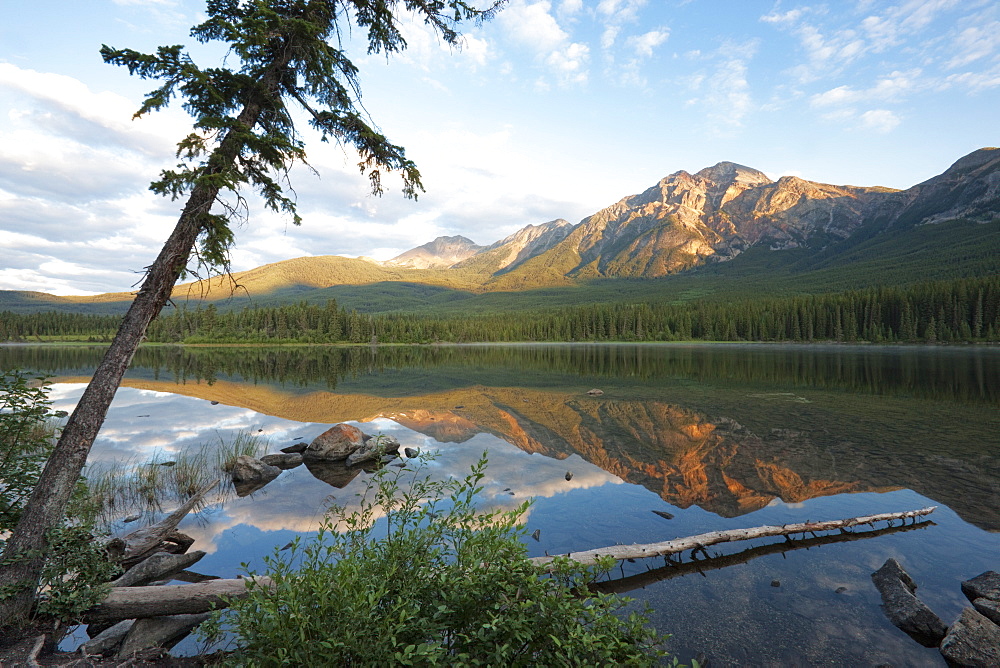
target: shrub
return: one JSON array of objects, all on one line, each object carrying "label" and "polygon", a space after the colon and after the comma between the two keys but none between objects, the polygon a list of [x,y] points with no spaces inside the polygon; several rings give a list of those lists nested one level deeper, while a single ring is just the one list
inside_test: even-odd
[{"label": "shrub", "polygon": [[[31,376],[21,371],[0,371],[0,537],[6,537],[14,529],[33,491],[54,444],[57,429],[51,421],[47,379],[42,376]],[[38,591],[38,613],[70,621],[106,596],[106,584],[117,573],[118,567],[110,562],[100,542],[94,540],[94,518],[97,510],[88,498],[86,486],[81,478],[62,524],[49,531],[43,571]],[[0,538],[0,551],[6,542]],[[8,592],[0,590],[0,598]]]},{"label": "shrub", "polygon": [[[646,626],[646,616],[621,614],[627,599],[592,593],[586,587],[600,572],[563,560],[553,574],[545,574],[527,559],[520,521],[528,507],[527,502],[512,511],[477,513],[475,502],[486,465],[485,455],[464,480],[429,481],[416,471],[383,469],[376,473],[356,512],[334,507],[314,539],[294,542],[289,552],[276,551],[266,562],[275,587],[252,586],[248,597],[233,601],[231,610],[217,614],[202,632],[216,640],[228,630],[234,634],[235,651],[227,658],[233,665],[544,665],[548,666],[603,665],[654,665],[664,654],[658,647],[665,638]],[[404,476],[409,476],[409,490],[403,493]]]}]

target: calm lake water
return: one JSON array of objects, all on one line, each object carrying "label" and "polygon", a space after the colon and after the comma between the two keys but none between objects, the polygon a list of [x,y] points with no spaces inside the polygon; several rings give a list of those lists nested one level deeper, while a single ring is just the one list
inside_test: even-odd
[{"label": "calm lake water", "polygon": [[[310,440],[336,422],[352,422],[368,433],[392,434],[405,446],[439,453],[429,467],[433,476],[463,475],[485,450],[490,462],[482,503],[504,507],[535,499],[526,520],[531,555],[552,554],[619,543],[652,542],[722,529],[829,519],[937,506],[930,522],[853,540],[819,540],[782,552],[780,538],[731,544],[709,550],[730,559],[674,568],[657,559],[622,564],[610,586],[651,607],[653,626],[673,635],[667,648],[685,660],[702,653],[715,665],[945,665],[937,651],[922,648],[885,620],[869,574],[893,556],[914,576],[921,599],[950,624],[966,604],[958,584],[986,570],[1000,570],[1000,349],[956,348],[745,345],[514,345],[393,348],[147,348],[138,353],[91,455],[94,469],[114,460],[168,459],[186,448],[216,443],[243,429],[269,438],[271,453],[298,440]],[[295,537],[314,531],[331,499],[349,505],[369,474],[334,487],[302,466],[287,472],[253,496],[237,500],[231,493],[180,526],[208,554],[194,569],[229,578],[240,572],[241,561],[261,569],[263,557]],[[0,367],[19,366],[53,374],[55,409],[71,410],[102,351],[86,347],[1,346]]]}]

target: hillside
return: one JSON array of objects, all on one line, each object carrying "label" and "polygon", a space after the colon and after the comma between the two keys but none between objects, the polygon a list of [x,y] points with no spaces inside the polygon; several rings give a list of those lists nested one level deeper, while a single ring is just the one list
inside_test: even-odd
[{"label": "hillside", "polygon": [[[527,309],[590,302],[654,299],[733,298],[746,293],[800,294],[1000,273],[1000,150],[986,147],[961,158],[941,174],[905,190],[825,184],[789,176],[773,181],[758,170],[725,161],[692,174],[679,170],[640,193],[628,196],[573,225],[561,219],[530,226],[488,246],[479,246],[465,237],[441,237],[385,262],[329,256],[295,258],[216,279],[176,287],[174,302],[215,301],[224,309],[247,304],[274,305],[296,301],[319,303],[331,298],[364,312]],[[119,312],[127,306],[127,292],[87,297],[58,297],[32,292],[0,291],[0,309],[21,312],[51,310],[99,313]]]}]

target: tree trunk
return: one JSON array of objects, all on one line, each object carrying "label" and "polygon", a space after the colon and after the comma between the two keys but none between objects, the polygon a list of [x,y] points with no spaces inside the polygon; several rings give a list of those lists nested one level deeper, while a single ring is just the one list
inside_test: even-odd
[{"label": "tree trunk", "polygon": [[[922,509],[904,512],[888,513],[837,520],[780,525],[718,531],[651,544],[617,545],[585,551],[568,553],[564,556],[583,565],[596,564],[599,558],[609,556],[617,560],[652,557],[678,553],[688,550],[699,550],[711,545],[727,542],[774,536],[811,533],[871,524],[875,522],[912,519],[930,514],[937,507],[928,507]],[[530,561],[546,568],[560,555],[530,558]]]},{"label": "tree trunk", "polygon": [[[0,569],[0,587],[10,587],[11,594],[0,600],[0,627],[21,625],[30,613],[43,566],[47,532],[61,522],[95,438],[102,425],[120,382],[150,324],[166,303],[181,272],[185,269],[202,227],[203,216],[209,213],[221,189],[202,178],[193,189],[173,231],[148,271],[142,286],[124,317],[117,333],[61,434],[18,523],[6,544]],[[236,121],[237,127],[252,129],[258,122],[267,98],[277,93],[278,70],[287,64],[287,60],[274,66],[263,79],[263,85],[247,102]],[[244,142],[234,130],[230,130],[209,158],[205,175],[217,174],[229,168],[243,149]]]},{"label": "tree trunk", "polygon": [[85,622],[103,622],[181,614],[193,614],[227,607],[225,599],[246,596],[248,584],[269,588],[273,586],[272,580],[264,575],[250,578],[222,579],[193,584],[149,586],[114,588],[103,601],[83,614]]}]

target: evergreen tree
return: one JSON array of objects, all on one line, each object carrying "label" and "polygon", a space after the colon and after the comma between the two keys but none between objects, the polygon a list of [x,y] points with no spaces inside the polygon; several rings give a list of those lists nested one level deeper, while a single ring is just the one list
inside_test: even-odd
[{"label": "evergreen tree", "polygon": [[137,117],[165,107],[178,95],[184,98],[183,106],[194,118],[193,131],[179,142],[177,156],[184,161],[175,169],[165,170],[150,189],[173,199],[187,198],[175,227],[147,274],[112,343],[64,429],[20,521],[6,543],[0,573],[0,587],[13,592],[0,602],[0,625],[21,624],[31,609],[49,529],[58,523],[124,373],[151,321],[159,314],[197,246],[196,258],[210,268],[225,269],[234,236],[228,220],[235,214],[247,188],[257,191],[269,209],[288,214],[295,225],[300,223],[294,200],[285,194],[282,180],[293,163],[306,160],[305,147],[293,123],[292,104],[303,109],[324,139],[332,138],[357,149],[374,194],[382,194],[381,174],[388,169],[402,173],[404,194],[414,198],[422,188],[416,165],[367,121],[359,102],[359,71],[341,47],[340,35],[353,22],[366,34],[369,53],[396,53],[406,48],[397,14],[412,11],[450,44],[457,44],[461,20],[488,18],[497,5],[483,12],[459,0],[207,0],[206,21],[192,29],[191,35],[200,42],[223,42],[225,59],[221,66],[202,68],[178,45],[159,47],[153,55],[105,46],[100,50],[105,62],[127,67],[130,73],[163,82],[145,98]]}]

